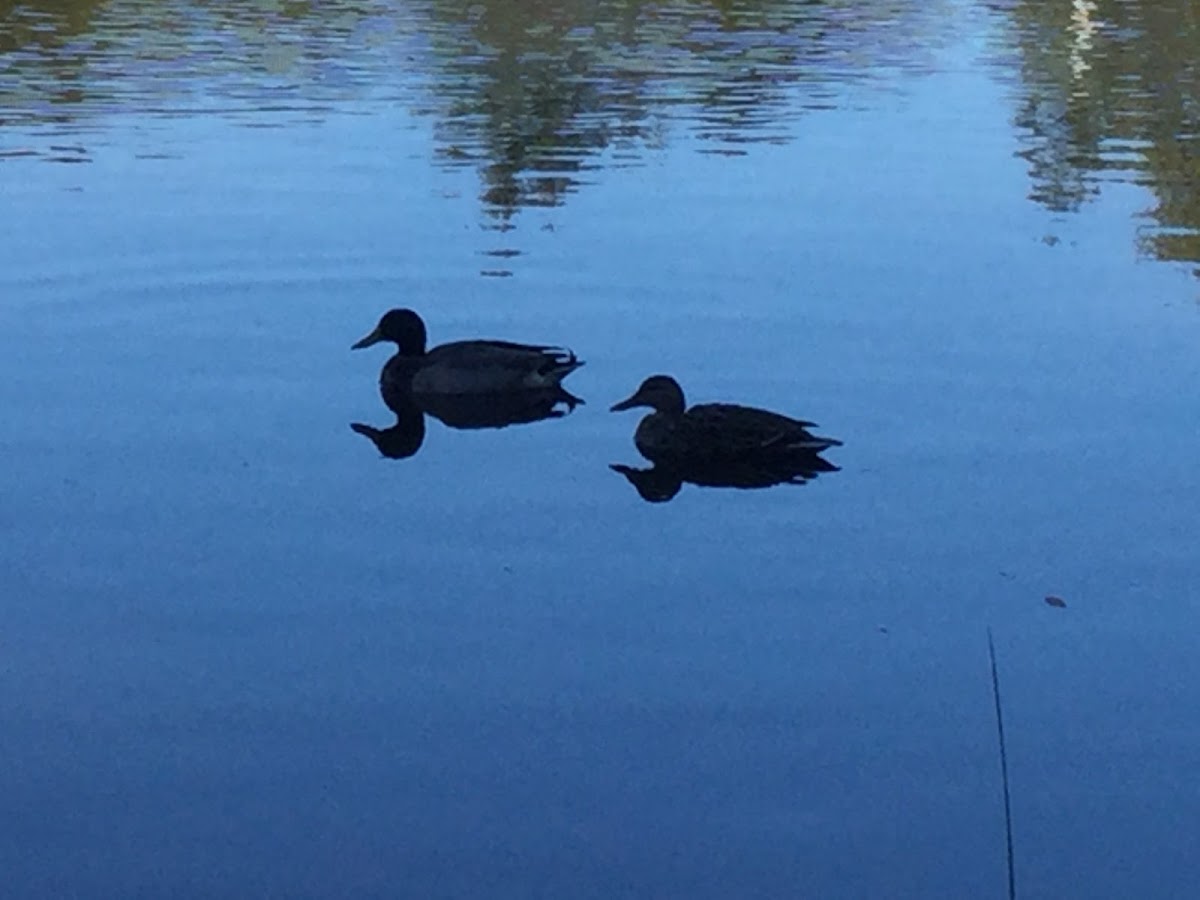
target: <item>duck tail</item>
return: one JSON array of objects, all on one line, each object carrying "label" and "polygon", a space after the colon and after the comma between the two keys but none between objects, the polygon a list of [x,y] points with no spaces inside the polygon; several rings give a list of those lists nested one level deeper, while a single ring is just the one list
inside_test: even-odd
[{"label": "duck tail", "polygon": [[804,468],[810,478],[816,477],[816,473],[828,473],[841,471],[840,467],[813,453],[804,463]]},{"label": "duck tail", "polygon": [[539,374],[554,384],[558,384],[569,374],[584,365],[584,361],[579,359],[572,350],[564,348],[553,348],[548,357],[547,364],[542,367]]},{"label": "duck tail", "polygon": [[821,444],[821,449],[826,449],[832,447],[838,447],[843,446],[843,442],[841,440],[833,438],[821,436],[813,436],[814,441]]}]

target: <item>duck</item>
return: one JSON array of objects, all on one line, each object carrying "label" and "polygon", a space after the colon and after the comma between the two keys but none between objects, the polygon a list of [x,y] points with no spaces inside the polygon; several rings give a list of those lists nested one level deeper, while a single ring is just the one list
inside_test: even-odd
[{"label": "duck", "polygon": [[359,350],[384,341],[397,344],[397,352],[383,367],[380,377],[381,390],[403,390],[418,394],[498,394],[511,391],[557,388],[565,377],[584,364],[571,350],[556,346],[523,344],[496,340],[468,340],[452,342],[427,349],[427,329],[420,315],[410,309],[392,309],[383,315],[374,330],[353,345],[351,349]]},{"label": "duck", "polygon": [[795,419],[766,410],[729,403],[707,403],[687,407],[684,392],[672,376],[659,374],[646,378],[632,396],[610,407],[615,412],[647,406],[653,411],[640,420],[633,440],[640,454],[655,464],[682,471],[710,466],[728,466],[734,464],[762,465],[774,469],[791,460],[804,461],[829,448],[843,445],[840,440],[813,434],[808,429],[818,427],[814,422]]}]

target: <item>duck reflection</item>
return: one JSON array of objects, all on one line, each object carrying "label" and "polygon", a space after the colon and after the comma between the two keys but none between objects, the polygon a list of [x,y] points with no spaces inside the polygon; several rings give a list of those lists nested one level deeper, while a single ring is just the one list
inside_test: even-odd
[{"label": "duck reflection", "polygon": [[780,484],[803,484],[820,474],[840,470],[818,454],[843,442],[811,433],[816,423],[794,419],[770,411],[728,403],[697,404],[688,409],[681,386],[670,376],[656,375],[646,379],[632,396],[610,408],[615,412],[643,406],[653,410],[638,425],[634,439],[638,451],[655,465],[647,470],[618,464],[610,467],[624,476],[648,502],[665,502],[675,497],[684,482],[706,487],[765,488]]},{"label": "duck reflection", "polygon": [[350,429],[372,441],[383,456],[392,459],[404,459],[414,456],[422,446],[426,431],[425,416],[431,416],[450,428],[461,430],[494,429],[564,417],[585,401],[560,387],[518,390],[500,393],[457,395],[418,394],[385,384],[381,389],[385,403],[397,418],[394,425],[381,429],[365,423],[352,423]]},{"label": "duck reflection", "polygon": [[652,503],[665,502],[673,499],[685,483],[703,487],[750,489],[766,488],[784,484],[802,485],[824,473],[840,471],[839,467],[818,456],[815,452],[808,452],[788,462],[780,461],[769,463],[712,463],[691,466],[655,465],[650,468],[637,468],[621,464],[611,464],[610,468],[624,476],[644,500]]}]

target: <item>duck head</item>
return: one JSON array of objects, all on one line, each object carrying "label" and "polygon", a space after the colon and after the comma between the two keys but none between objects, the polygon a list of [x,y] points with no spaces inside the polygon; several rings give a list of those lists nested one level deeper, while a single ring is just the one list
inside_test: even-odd
[{"label": "duck head", "polygon": [[384,314],[373,331],[353,345],[351,349],[357,350],[382,342],[391,342],[396,344],[401,355],[421,355],[425,352],[427,337],[426,329],[423,321],[417,313],[410,309],[393,309]]},{"label": "duck head", "polygon": [[685,398],[680,386],[671,376],[655,375],[646,379],[632,396],[612,406],[611,411],[622,411],[637,407],[649,407],[660,413],[683,414],[685,407]]}]

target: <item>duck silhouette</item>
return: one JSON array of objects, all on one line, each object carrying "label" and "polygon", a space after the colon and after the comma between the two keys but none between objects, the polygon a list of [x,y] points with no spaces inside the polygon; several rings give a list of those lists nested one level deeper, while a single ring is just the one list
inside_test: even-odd
[{"label": "duck silhouette", "polygon": [[424,320],[412,309],[393,309],[383,315],[374,330],[351,346],[355,351],[382,342],[395,343],[398,352],[385,363],[380,376],[381,389],[400,389],[419,395],[495,394],[524,390],[557,388],[566,376],[584,364],[569,350],[556,346],[523,344],[496,340],[466,340],[453,342],[427,349],[427,333]]},{"label": "duck silhouette", "polygon": [[634,440],[639,453],[652,462],[686,470],[713,464],[729,464],[783,466],[791,459],[802,461],[822,451],[843,444],[838,439],[815,435],[809,431],[816,423],[795,419],[762,409],[727,403],[706,403],[687,408],[683,390],[675,379],[666,375],[655,375],[646,379],[632,396],[612,406],[611,411],[622,411],[637,407],[649,407],[652,411],[639,422]]}]

